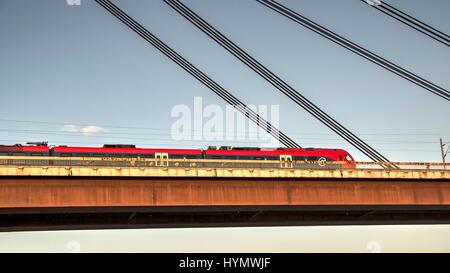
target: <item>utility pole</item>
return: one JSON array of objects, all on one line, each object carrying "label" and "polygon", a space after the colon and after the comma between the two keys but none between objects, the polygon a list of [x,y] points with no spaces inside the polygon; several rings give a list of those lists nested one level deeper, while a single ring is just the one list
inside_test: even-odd
[{"label": "utility pole", "polygon": [[440,138],[440,145],[441,155],[443,163],[444,163],[443,168],[446,169],[445,162],[445,158],[447,155],[449,151],[450,147],[450,145],[444,153],[444,147],[446,144],[447,143],[443,143],[442,138]]}]

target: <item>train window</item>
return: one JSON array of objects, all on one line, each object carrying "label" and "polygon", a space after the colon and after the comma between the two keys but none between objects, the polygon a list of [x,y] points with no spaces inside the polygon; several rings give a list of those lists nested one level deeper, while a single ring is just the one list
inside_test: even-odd
[{"label": "train window", "polygon": [[[0,164],[4,164],[8,162],[7,161],[6,159],[1,159],[0,162]],[[8,153],[4,152],[0,152],[0,156],[8,156]]]},{"label": "train window", "polygon": [[41,153],[31,153],[31,156],[43,156],[43,154]]},{"label": "train window", "polygon": [[60,156],[63,157],[70,157],[73,155],[70,153],[61,153]]},{"label": "train window", "polygon": [[12,153],[12,156],[25,156],[25,153],[21,152],[16,152]]},{"label": "train window", "polygon": [[345,156],[347,160],[348,161],[352,161],[352,157],[351,159],[350,155],[346,154]]},{"label": "train window", "polygon": [[[2,152],[1,151],[0,156],[8,156],[8,153],[4,152]],[[7,160],[6,159],[2,159],[1,161],[0,159],[0,163],[4,163],[2,164],[7,163]]]},{"label": "train window", "polygon": [[186,155],[184,156],[183,157],[183,158],[188,159],[195,159],[199,158],[198,155]]}]

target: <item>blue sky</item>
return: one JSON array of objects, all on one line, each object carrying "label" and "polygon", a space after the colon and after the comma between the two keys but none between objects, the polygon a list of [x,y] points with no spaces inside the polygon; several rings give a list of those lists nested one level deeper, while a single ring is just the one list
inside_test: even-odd
[{"label": "blue sky", "polygon": [[[260,143],[191,141],[181,143],[170,138],[170,128],[175,120],[170,114],[173,107],[179,104],[193,105],[194,97],[202,97],[204,105],[215,104],[225,107],[225,103],[195,79],[164,56],[93,1],[81,0],[81,6],[70,6],[63,0],[0,0],[0,143],[48,140],[51,144],[98,145],[105,143],[132,143],[149,147],[205,147],[209,145],[256,145]],[[321,108],[393,161],[440,161],[439,136],[450,142],[450,103],[363,59],[253,1],[211,1],[191,0],[184,3]],[[161,1],[116,1],[116,4],[174,49],[247,104],[280,105],[281,129],[304,147],[336,147],[348,149],[358,161],[367,159],[232,56]],[[444,46],[357,0],[328,1],[327,0],[280,1],[286,6],[355,42],[445,88],[450,89],[450,51]],[[450,1],[389,0],[389,3],[446,33],[450,33]],[[91,134],[63,131],[64,125],[77,125],[81,128],[88,125],[100,127]]]}]

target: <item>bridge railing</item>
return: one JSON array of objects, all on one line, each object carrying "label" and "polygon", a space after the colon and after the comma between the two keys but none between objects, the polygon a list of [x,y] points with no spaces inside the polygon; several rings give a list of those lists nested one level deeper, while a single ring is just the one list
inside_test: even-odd
[{"label": "bridge railing", "polygon": [[382,169],[382,165],[394,164],[402,170],[435,170],[450,171],[450,163],[428,162],[358,162],[336,161],[294,161],[272,160],[235,160],[213,159],[167,159],[145,158],[122,158],[100,157],[60,157],[50,156],[46,157],[38,156],[0,156],[0,166],[15,166],[20,167],[24,166],[63,167],[89,166],[94,167],[111,167],[162,168],[234,168],[287,169],[374,169],[372,170]]}]

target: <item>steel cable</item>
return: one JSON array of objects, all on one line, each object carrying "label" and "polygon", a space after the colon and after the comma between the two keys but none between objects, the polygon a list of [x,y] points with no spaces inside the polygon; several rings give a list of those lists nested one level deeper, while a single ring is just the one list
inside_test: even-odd
[{"label": "steel cable", "polygon": [[111,13],[117,18],[124,23],[148,42],[157,48],[161,52],[205,85],[216,94],[223,99],[264,130],[278,140],[284,145],[288,147],[292,147],[301,148],[298,144],[276,128],[248,107],[222,87],[173,50],[142,26],[135,21],[119,8],[107,0],[97,0],[95,1]]},{"label": "steel cable", "polygon": [[178,0],[163,0],[202,31],[217,42],[223,47],[261,76],[282,92],[328,127],[370,158],[375,161],[382,161],[387,162],[388,160],[383,156],[361,140],[348,130],[328,115],[286,83],[256,60],[231,41],[187,7]]},{"label": "steel cable", "polygon": [[356,44],[305,17],[275,1],[271,0],[255,0],[259,3],[273,10],[282,15],[303,26],[343,47],[380,66],[405,79],[450,102],[450,92],[447,90],[403,68]]}]

